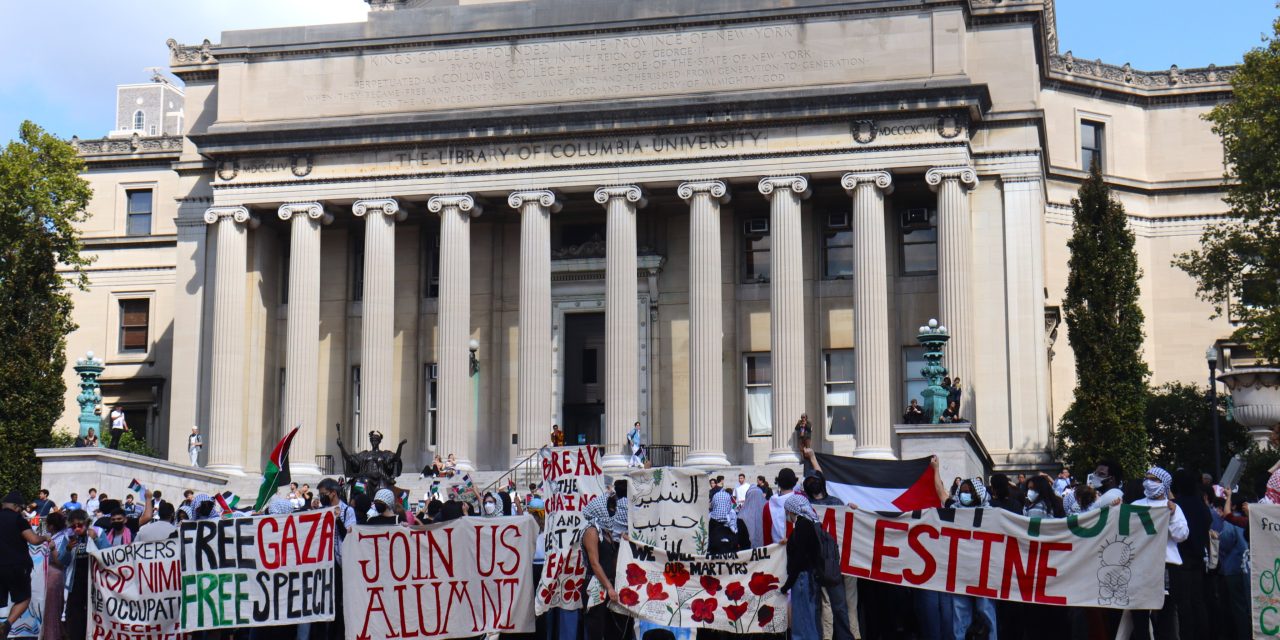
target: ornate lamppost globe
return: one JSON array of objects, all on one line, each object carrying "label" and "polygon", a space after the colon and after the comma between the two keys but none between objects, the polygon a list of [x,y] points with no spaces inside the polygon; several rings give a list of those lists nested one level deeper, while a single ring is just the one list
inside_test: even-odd
[{"label": "ornate lamppost globe", "polygon": [[928,324],[929,328],[937,328],[938,326],[938,321],[935,319],[929,319]]},{"label": "ornate lamppost globe", "polygon": [[928,332],[929,328],[926,326],[920,326],[918,330],[919,333],[922,334]]},{"label": "ornate lamppost globe", "polygon": [[469,350],[473,352],[478,351],[479,346],[479,342],[475,339],[471,339],[469,342]]}]

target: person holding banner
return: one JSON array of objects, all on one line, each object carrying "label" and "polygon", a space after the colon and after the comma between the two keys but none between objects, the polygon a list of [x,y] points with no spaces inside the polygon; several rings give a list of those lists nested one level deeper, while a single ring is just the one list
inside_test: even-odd
[{"label": "person holding banner", "polygon": [[89,583],[89,543],[91,539],[100,549],[109,546],[101,529],[90,524],[88,514],[80,508],[69,513],[68,522],[71,534],[62,539],[56,551],[57,563],[64,568],[65,580],[64,629],[68,638],[86,638]]},{"label": "person holding banner", "polygon": [[11,606],[6,620],[0,623],[0,638],[7,638],[11,627],[10,621],[18,620],[27,609],[31,598],[31,573],[33,565],[27,545],[35,545],[48,541],[47,537],[36,534],[21,513],[25,500],[21,493],[12,490],[0,503],[0,574],[0,596],[10,602]]},{"label": "person holding banner", "polygon": [[[1182,511],[1169,497],[1172,477],[1164,468],[1152,467],[1146,472],[1143,482],[1144,497],[1133,501],[1133,505],[1169,509],[1171,513],[1168,538],[1166,542],[1166,580],[1170,569],[1183,563],[1177,544],[1188,538],[1188,523]],[[1178,619],[1174,598],[1166,598],[1164,609],[1160,611],[1133,610],[1132,615],[1134,629],[1131,638],[1145,640],[1152,637],[1150,628],[1154,627],[1156,638],[1175,637],[1178,627]]]},{"label": "person holding banner", "polygon": [[[614,484],[614,496],[600,496],[592,500],[583,510],[582,514],[588,523],[582,537],[582,547],[595,578],[606,601],[587,610],[583,618],[584,637],[593,640],[630,640],[633,636],[633,626],[629,617],[616,613],[608,608],[608,603],[617,601],[618,595],[615,586],[616,566],[620,543],[625,537],[628,527],[626,502],[627,490],[627,480],[617,480]],[[589,580],[582,585],[582,598],[584,602],[589,601]]]},{"label": "person holding banner", "polygon": [[[953,595],[951,599],[953,608],[953,630],[957,638],[981,637],[997,640],[997,621],[995,608],[993,602],[987,598],[965,595]],[[963,481],[959,489],[956,509],[989,508],[990,497],[984,482],[979,476]]]},{"label": "person holding banner", "polygon": [[821,591],[814,572],[822,561],[819,551],[818,529],[819,525],[818,517],[807,497],[799,492],[787,495],[784,504],[786,521],[794,526],[791,535],[786,539],[787,563],[787,579],[780,589],[783,594],[791,593],[791,630],[793,638],[816,639],[822,637],[820,621],[822,606]]},{"label": "person holding banner", "polygon": [[[51,558],[46,567],[45,582],[44,609],[41,616],[40,635],[41,640],[63,640],[62,616],[64,601],[65,571]],[[56,549],[69,534],[65,514],[58,512],[49,515],[45,521],[46,531],[50,538],[50,549]]]}]

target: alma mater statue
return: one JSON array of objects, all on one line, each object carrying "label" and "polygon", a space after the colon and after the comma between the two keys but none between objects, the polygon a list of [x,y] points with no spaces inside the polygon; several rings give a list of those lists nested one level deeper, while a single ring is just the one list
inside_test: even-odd
[{"label": "alma mater statue", "polygon": [[402,440],[394,452],[379,448],[384,436],[379,431],[369,432],[370,450],[353,453],[345,448],[341,436],[340,424],[338,428],[337,444],[344,461],[344,474],[350,482],[365,482],[365,492],[371,494],[382,488],[391,488],[404,468],[400,453],[408,440]]}]

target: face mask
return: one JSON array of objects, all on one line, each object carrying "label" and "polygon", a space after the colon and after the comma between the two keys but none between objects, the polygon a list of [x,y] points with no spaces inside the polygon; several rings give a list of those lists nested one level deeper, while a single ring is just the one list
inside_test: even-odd
[{"label": "face mask", "polygon": [[123,530],[126,524],[122,522],[111,522],[111,529],[116,532],[119,532]]},{"label": "face mask", "polygon": [[378,513],[375,509],[371,507],[366,513],[367,517],[371,518],[375,517],[379,514]]},{"label": "face mask", "polygon": [[1149,479],[1145,479],[1143,482],[1144,495],[1149,499],[1157,499],[1165,495],[1165,489],[1163,484],[1159,481]]},{"label": "face mask", "polygon": [[1026,494],[1027,501],[1032,503],[1036,502],[1039,496],[1038,491],[1034,490],[1028,490]]},{"label": "face mask", "polygon": [[1093,474],[1092,473],[1087,476],[1087,484],[1092,488],[1099,489],[1104,485],[1109,476]]},{"label": "face mask", "polygon": [[490,502],[486,502],[483,507],[486,514],[492,515],[496,510],[496,505]]},{"label": "face mask", "polygon": [[960,492],[959,496],[961,504],[967,505],[971,505],[973,502],[973,497],[971,493],[967,492]]},{"label": "face mask", "polygon": [[331,501],[330,496],[325,494],[321,494],[319,498],[320,504],[325,507],[331,506]]}]

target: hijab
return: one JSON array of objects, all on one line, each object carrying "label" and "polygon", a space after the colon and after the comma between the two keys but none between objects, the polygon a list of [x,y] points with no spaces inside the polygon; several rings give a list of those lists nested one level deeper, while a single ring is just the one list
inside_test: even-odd
[{"label": "hijab", "polygon": [[763,491],[758,485],[752,485],[747,491],[739,514],[747,528],[752,547],[759,547],[764,546],[764,532],[763,527],[764,509],[766,502]]}]

